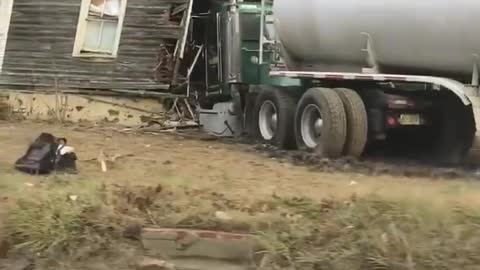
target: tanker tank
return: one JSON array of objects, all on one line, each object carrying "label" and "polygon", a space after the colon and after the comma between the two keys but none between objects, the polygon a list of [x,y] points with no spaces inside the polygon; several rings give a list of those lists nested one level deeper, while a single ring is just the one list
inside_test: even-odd
[{"label": "tanker tank", "polygon": [[439,75],[453,74],[461,75],[465,78],[471,76],[474,64],[479,60],[480,50],[480,36],[476,31],[480,23],[480,1],[476,0],[388,0],[335,0],[274,0],[275,28],[291,66],[288,67],[304,70],[344,72],[361,72],[363,67],[379,66],[378,72],[391,73]]}]

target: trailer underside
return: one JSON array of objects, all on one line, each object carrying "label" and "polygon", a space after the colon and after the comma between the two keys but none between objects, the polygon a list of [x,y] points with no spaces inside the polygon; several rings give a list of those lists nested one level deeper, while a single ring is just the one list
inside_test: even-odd
[{"label": "trailer underside", "polygon": [[[316,152],[326,157],[337,158],[345,155],[358,157],[377,151],[385,151],[410,152],[412,157],[417,158],[429,156],[425,160],[447,164],[456,164],[463,162],[475,163],[479,147],[478,122],[480,124],[477,88],[462,84],[453,80],[438,77],[378,74],[331,73],[311,72],[273,71],[270,75],[274,77],[287,77],[300,79],[307,82],[308,87],[294,91],[280,87],[261,86],[252,91],[256,96],[256,104],[248,119],[253,125],[253,135],[262,140],[286,149],[298,148]],[[340,98],[331,97],[337,94]]]}]

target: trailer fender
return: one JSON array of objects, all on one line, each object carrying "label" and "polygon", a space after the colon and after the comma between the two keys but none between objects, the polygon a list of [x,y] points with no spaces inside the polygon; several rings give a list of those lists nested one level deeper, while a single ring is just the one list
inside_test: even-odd
[{"label": "trailer fender", "polygon": [[448,78],[429,76],[408,75],[386,74],[375,74],[355,73],[333,72],[320,72],[298,71],[271,71],[269,76],[276,77],[285,77],[303,79],[311,79],[337,81],[360,81],[383,82],[397,82],[424,83],[433,85],[433,88],[439,91],[445,89],[451,91],[467,106],[471,104],[470,100],[466,93],[466,86],[460,82]]},{"label": "trailer fender", "polygon": [[473,139],[472,145],[469,152],[467,157],[467,161],[472,164],[479,165],[480,163],[480,95],[479,88],[474,87],[470,87],[466,86],[465,89],[465,94],[471,104],[472,111],[475,124],[475,135]]}]

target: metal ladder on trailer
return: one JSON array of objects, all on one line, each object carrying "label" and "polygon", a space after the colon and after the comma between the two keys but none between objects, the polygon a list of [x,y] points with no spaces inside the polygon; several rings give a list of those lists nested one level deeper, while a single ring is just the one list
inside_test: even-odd
[{"label": "metal ladder on trailer", "polygon": [[[285,67],[284,63],[280,55],[280,50],[277,33],[274,28],[274,20],[272,8],[273,6],[274,0],[261,0],[261,9],[260,26],[259,49],[259,65],[270,64],[275,67]],[[266,62],[264,61],[266,60],[265,53],[270,53],[270,61]]]}]

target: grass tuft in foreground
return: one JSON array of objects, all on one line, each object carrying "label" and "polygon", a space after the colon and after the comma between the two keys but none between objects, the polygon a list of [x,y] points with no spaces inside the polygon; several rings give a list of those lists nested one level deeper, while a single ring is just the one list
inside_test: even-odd
[{"label": "grass tuft in foreground", "polygon": [[[207,229],[255,233],[265,247],[264,269],[352,269],[391,269],[395,270],[428,269],[476,269],[480,264],[480,212],[455,205],[438,207],[410,199],[389,199],[373,196],[352,196],[347,199],[324,199],[319,202],[303,198],[282,198],[276,196],[262,200],[233,200],[221,194],[201,190],[177,189],[167,192],[161,187],[93,187],[64,184],[61,188],[49,188],[35,194],[22,197],[8,215],[7,230],[17,245],[34,251],[59,250],[72,251],[74,247],[87,244],[103,243],[107,249],[109,241],[114,238],[119,238],[127,220],[140,220],[144,225],[151,226]],[[216,214],[220,210],[232,218],[225,220],[219,219]]]},{"label": "grass tuft in foreground", "polygon": [[27,249],[34,252],[55,251],[61,250],[70,252],[74,247],[85,244],[106,245],[113,234],[117,231],[118,218],[113,214],[106,198],[106,191],[102,187],[81,185],[65,185],[55,188],[47,188],[47,190],[38,190],[21,196],[16,200],[16,204],[8,211],[6,222],[6,230],[18,249]]},{"label": "grass tuft in foreground", "polygon": [[453,207],[440,213],[433,212],[427,206],[417,205],[413,202],[391,202],[374,196],[344,203],[328,201],[320,205],[307,200],[297,199],[284,201],[284,205],[303,216],[291,224],[289,231],[277,232],[270,232],[269,238],[263,238],[271,253],[283,267],[293,266],[297,269],[460,269],[476,269],[480,264],[480,256],[476,251],[480,249],[479,212]]}]

